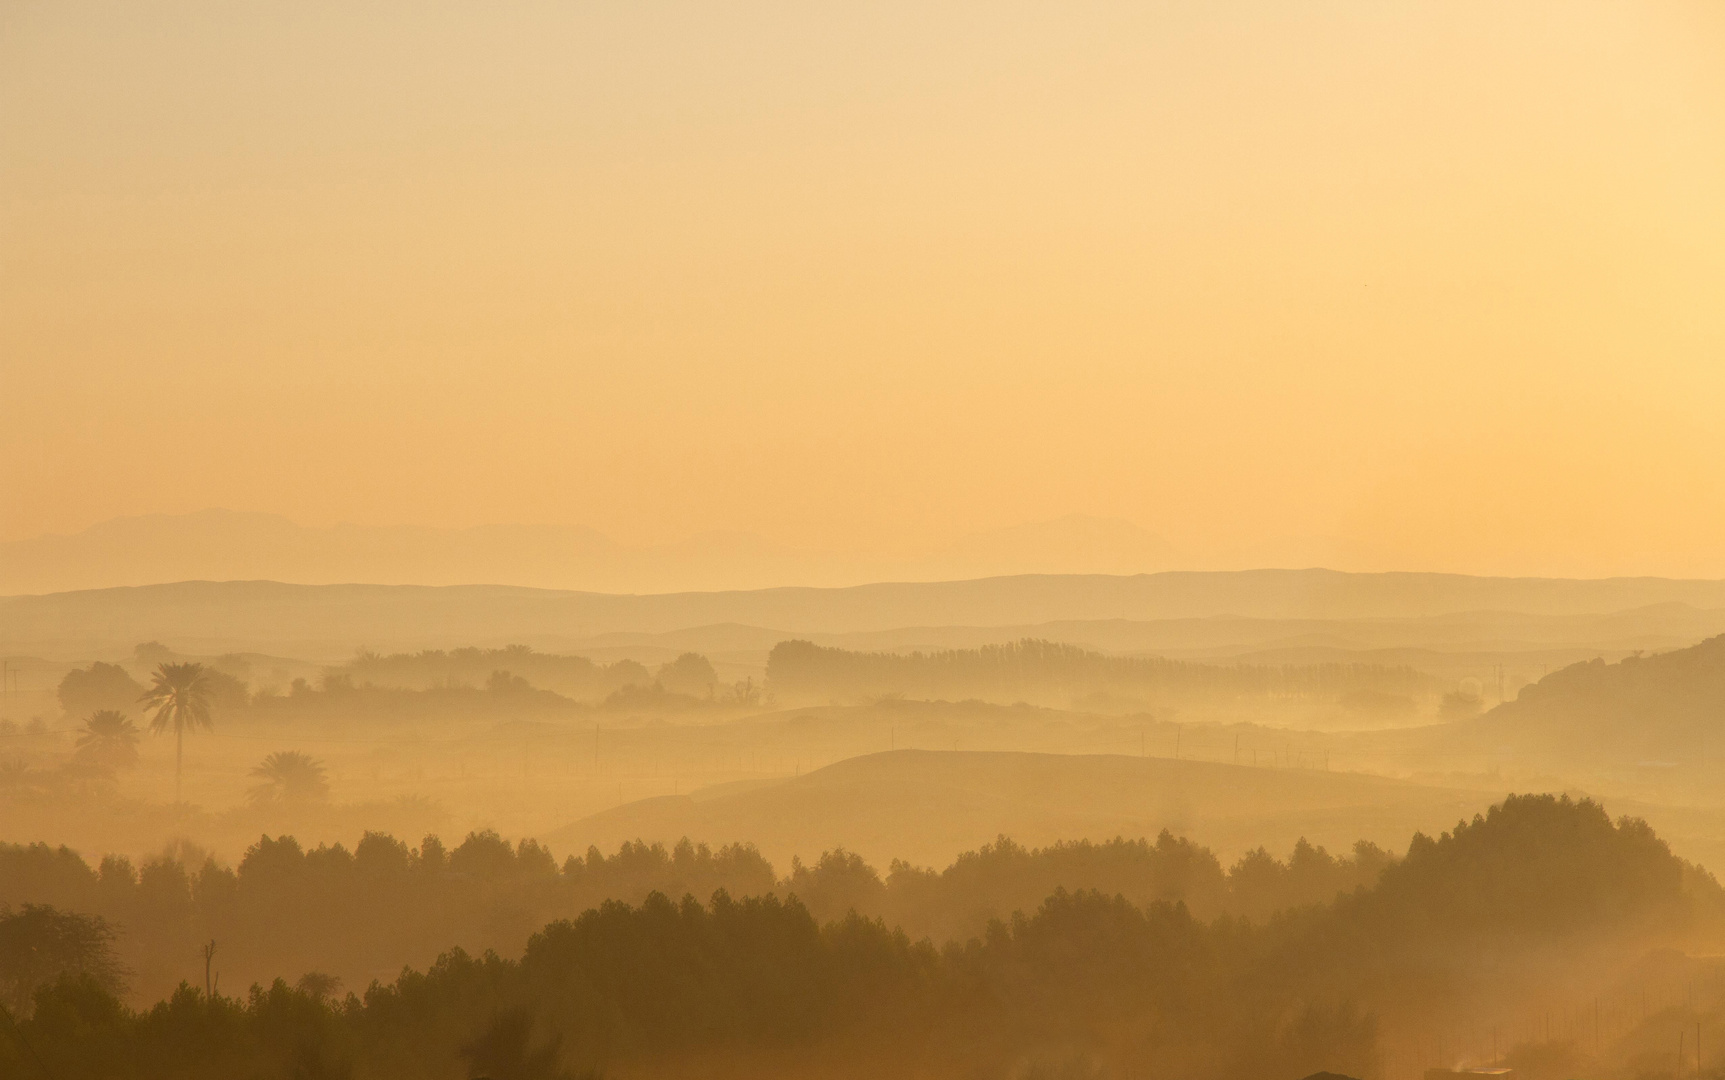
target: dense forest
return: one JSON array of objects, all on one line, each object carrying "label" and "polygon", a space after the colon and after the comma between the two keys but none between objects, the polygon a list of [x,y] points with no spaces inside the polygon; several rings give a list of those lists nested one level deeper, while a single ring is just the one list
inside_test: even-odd
[{"label": "dense forest", "polygon": [[[36,957],[33,987],[7,987],[18,1025],[0,1045],[0,1072],[7,1076],[548,1078],[583,1074],[633,1076],[754,1075],[767,1068],[805,1075],[1035,1076],[1297,1077],[1322,1069],[1372,1077],[1434,1022],[1585,984],[1610,962],[1718,933],[1722,909],[1717,883],[1675,857],[1644,823],[1610,820],[1596,803],[1524,795],[1436,838],[1416,837],[1403,858],[1381,861],[1370,884],[1265,919],[1203,918],[1183,901],[1057,886],[1034,906],[989,921],[975,935],[938,944],[856,911],[822,918],[799,895],[832,867],[794,868],[785,898],[716,889],[706,902],[658,889],[635,905],[614,899],[542,926],[512,958],[452,949],[427,966],[345,993],[320,972],[263,983],[237,995],[194,976],[159,1003],[133,1011],[116,994],[124,977],[110,942],[172,913],[134,911],[130,929],[78,908],[107,883],[116,894],[145,887],[117,868],[94,872],[57,853],[10,851],[7,864],[51,862],[71,890],[56,907],[18,908],[0,922],[0,948]],[[446,853],[368,837],[363,855],[299,852],[284,840],[259,845],[234,876],[213,868],[181,895],[248,911],[252,929],[309,909],[331,934],[350,911],[328,883],[373,874],[374,907],[409,919],[432,877],[483,890],[503,874],[536,875],[547,888],[577,889],[589,874],[629,876],[631,860],[671,873],[681,861],[689,888],[723,879],[772,885],[768,869],[745,850],[630,851],[556,868],[541,848],[480,838]],[[1042,870],[1070,861],[1200,867],[1204,858],[1169,839],[1155,845],[1068,847],[1033,853],[998,844],[920,882],[964,902],[994,874]],[[1568,1053],[1606,1053],[1600,1036]],[[1504,1058],[1538,1050],[1506,1039]]]},{"label": "dense forest", "polygon": [[901,653],[869,653],[819,646],[805,640],[782,641],[769,653],[767,682],[782,700],[856,701],[895,695],[924,699],[1015,701],[1070,700],[1076,694],[1117,694],[1170,702],[1202,697],[1314,697],[1335,700],[1353,696],[1407,701],[1440,692],[1440,680],[1412,668],[1357,664],[1267,666],[1206,664],[1148,656],[1113,656],[1062,643],[1029,639],[975,649]]},{"label": "dense forest", "polygon": [[[784,877],[751,846],[625,844],[608,857],[595,849],[559,863],[532,839],[512,845],[490,831],[472,833],[452,849],[430,835],[416,849],[384,834],[368,833],[350,851],[341,844],[305,849],[291,837],[261,838],[232,869],[183,844],[137,866],[113,855],[93,866],[67,848],[0,844],[0,905],[37,904],[97,915],[124,930],[116,949],[141,999],[165,995],[185,976],[200,947],[213,939],[220,950],[219,970],[243,982],[308,971],[340,978],[349,986],[392,977],[405,964],[426,964],[455,944],[474,952],[518,950],[537,927],[614,899],[638,904],[652,894],[707,897],[722,889],[732,896],[793,895],[822,923],[854,911],[940,942],[983,933],[989,920],[1033,908],[1057,888],[1096,889],[1140,903],[1179,902],[1203,920],[1230,913],[1261,919],[1286,908],[1321,902],[1374,880],[1391,856],[1364,842],[1340,859],[1301,841],[1285,862],[1259,848],[1226,870],[1211,851],[1165,833],[1155,841],[1071,842],[1032,851],[1003,838],[938,871],[894,862],[884,875],[852,853],[831,850],[809,865],[795,860]],[[29,986],[11,989],[17,1003],[28,999]]]}]

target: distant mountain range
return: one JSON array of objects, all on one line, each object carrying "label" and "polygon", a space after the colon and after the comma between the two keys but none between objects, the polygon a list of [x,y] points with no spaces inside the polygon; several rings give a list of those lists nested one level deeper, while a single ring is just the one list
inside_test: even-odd
[{"label": "distant mountain range", "polygon": [[[630,595],[493,586],[299,585],[265,581],[193,582],[0,598],[0,651],[89,656],[156,639],[186,651],[261,650],[297,656],[341,656],[360,646],[394,649],[514,643],[561,648],[606,635],[668,634],[699,628],[754,649],[779,635],[878,635],[871,647],[974,644],[1032,636],[1076,640],[1122,651],[1164,651],[1250,643],[1257,647],[1407,647],[1438,642],[1449,648],[1482,648],[1494,642],[1612,648],[1671,647],[1720,631],[1725,582],[1636,578],[1589,580],[1484,578],[1433,574],[1354,574],[1324,570],[1265,570],[1134,575],[1029,575],[960,581],[882,583],[842,588],[798,588]],[[1383,620],[1425,620],[1424,627],[1395,626]],[[1285,625],[1241,624],[1239,620],[1282,620]]]},{"label": "distant mountain range", "polygon": [[707,533],[670,546],[627,546],[591,529],[536,525],[491,525],[460,530],[409,526],[306,528],[278,515],[213,509],[182,515],[152,515],[115,519],[70,535],[50,535],[0,544],[0,596],[193,580],[268,580],[310,584],[355,582],[430,585],[493,584],[619,592],[653,592],[755,588],[792,584],[831,586],[878,580],[935,580],[1031,573],[1137,573],[1177,568],[1183,560],[1164,540],[1126,521],[1076,516],[976,533],[912,559],[881,560],[794,550],[746,533]]}]

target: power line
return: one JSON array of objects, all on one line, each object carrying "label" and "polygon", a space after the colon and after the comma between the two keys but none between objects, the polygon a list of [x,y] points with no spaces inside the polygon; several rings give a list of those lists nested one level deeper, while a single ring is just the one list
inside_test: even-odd
[{"label": "power line", "polygon": [[0,1005],[0,1016],[4,1016],[14,1037],[29,1053],[44,1075],[53,1080],[57,1080],[57,1075],[45,1062],[26,1038],[9,1011],[4,1005]]}]

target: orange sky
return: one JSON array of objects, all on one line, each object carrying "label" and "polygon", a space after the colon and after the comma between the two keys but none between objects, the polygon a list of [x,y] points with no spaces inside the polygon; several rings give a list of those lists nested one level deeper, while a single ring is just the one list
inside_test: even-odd
[{"label": "orange sky", "polygon": [[75,529],[118,515],[224,506],[282,513],[307,524],[575,522],[642,544],[714,529],[749,531],[805,548],[890,554],[989,527],[1079,513],[1129,519],[1209,561],[1300,562],[1321,537],[1341,568],[1725,575],[1725,9],[1715,4],[731,4],[88,3],[18,0],[0,18],[0,540]]}]

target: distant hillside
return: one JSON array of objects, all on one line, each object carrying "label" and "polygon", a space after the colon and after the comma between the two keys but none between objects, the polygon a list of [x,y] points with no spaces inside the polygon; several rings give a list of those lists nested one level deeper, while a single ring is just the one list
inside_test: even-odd
[{"label": "distant hillside", "polygon": [[1460,612],[1498,611],[1550,616],[1613,612],[1659,604],[1725,608],[1725,582],[1636,578],[1589,580],[1481,578],[1430,574],[1353,574],[1324,570],[1262,570],[1233,572],[1178,572],[1133,576],[1033,575],[960,581],[883,583],[835,589],[783,588],[746,591],[628,595],[491,586],[292,585],[265,581],[195,582],[0,598],[0,649],[44,652],[126,648],[152,638],[193,652],[238,649],[342,655],[361,645],[379,649],[557,643],[609,633],[656,633],[721,624],[769,628],[788,637],[814,633],[873,632],[906,627],[1020,626],[1062,621],[1203,619],[1220,616],[1305,620],[1426,618]]},{"label": "distant hillside", "polygon": [[683,837],[719,844],[747,837],[778,865],[842,846],[884,867],[894,857],[939,866],[1004,834],[1031,846],[1081,838],[1154,837],[1164,828],[1215,849],[1227,860],[1260,845],[1285,853],[1302,837],[1340,851],[1362,838],[1399,850],[1416,830],[1439,832],[1486,808],[1501,792],[1471,794],[1356,774],[1300,769],[1258,768],[1150,757],[983,752],[894,751],[849,759],[793,779],[646,800],[594,815],[544,837],[558,850],[582,850],[591,843],[606,851],[635,838],[672,843]]},{"label": "distant hillside", "polygon": [[1637,651],[1663,651],[1686,646],[1725,631],[1725,610],[1704,610],[1676,602],[1596,615],[1534,615],[1511,612],[1473,612],[1409,618],[1347,619],[1274,619],[1231,616],[1146,620],[1064,620],[1037,624],[918,626],[859,632],[790,632],[726,623],[658,633],[621,632],[539,643],[551,650],[615,659],[626,656],[654,665],[691,650],[757,675],[775,644],[801,636],[819,645],[863,652],[929,652],[978,648],[1026,639],[1053,641],[1106,653],[1265,666],[1339,664],[1411,668],[1456,682],[1472,676],[1494,700],[1499,682],[1510,692],[1568,664],[1600,657],[1615,660]]},{"label": "distant hillside", "polygon": [[1033,639],[972,649],[905,653],[859,652],[819,646],[801,639],[776,644],[767,661],[768,686],[780,701],[864,701],[893,694],[921,699],[1015,701],[1069,700],[1074,694],[1103,693],[1145,695],[1159,702],[1204,698],[1264,696],[1334,699],[1347,694],[1395,695],[1409,699],[1441,691],[1441,682],[1412,668],[1359,664],[1288,665],[1284,666],[1206,664],[1144,656],[1111,656],[1071,645]]},{"label": "distant hillside", "polygon": [[0,595],[55,592],[189,580],[274,580],[307,584],[354,582],[431,585],[478,583],[620,592],[755,588],[787,584],[839,586],[874,580],[934,580],[1032,573],[1140,573],[1191,564],[1155,535],[1127,521],[1075,515],[975,533],[919,555],[896,559],[872,559],[793,549],[744,532],[709,532],[659,546],[622,544],[590,528],[500,523],[469,528],[339,525],[316,529],[275,514],[208,509],[184,514],[153,514],[113,519],[74,533],[0,542]]},{"label": "distant hillside", "polygon": [[[819,644],[861,651],[893,651],[966,649],[1026,638],[1052,640],[1113,653],[1153,653],[1190,659],[1237,656],[1242,652],[1325,650],[1338,653],[1406,649],[1489,652],[1532,652],[1546,649],[1665,650],[1686,646],[1725,631],[1725,610],[1695,608],[1685,603],[1670,602],[1623,610],[1583,614],[1547,614],[1500,610],[1474,610],[1427,615],[1332,618],[1254,617],[1226,614],[1176,618],[1063,620],[1035,624],[912,626],[876,631],[808,635]],[[701,651],[717,647],[704,641],[687,646]],[[763,650],[780,639],[762,642]]]},{"label": "distant hillside", "polygon": [[747,587],[786,581],[816,581],[833,569],[754,535],[712,532],[654,548],[622,544],[590,528],[499,523],[458,529],[342,524],[324,528],[307,527],[276,514],[208,509],[186,514],[153,514],[107,520],[74,534],[41,536],[0,543],[0,593],[38,593],[188,580],[276,580],[310,584],[350,582],[444,585],[471,582],[627,591],[707,587]]},{"label": "distant hillside", "polygon": [[1725,634],[1688,648],[1649,656],[1633,656],[1612,664],[1599,660],[1575,664],[1551,674],[1478,719],[1439,730],[1445,745],[1457,748],[1481,747],[1499,758],[1535,761],[1548,768],[1588,765],[1596,768],[1682,777],[1725,772]]}]

